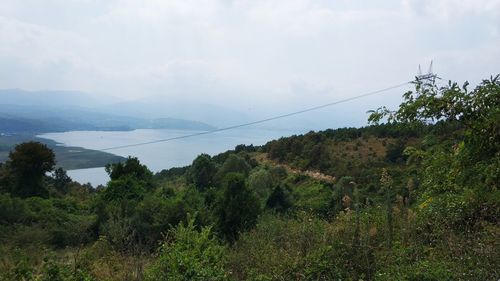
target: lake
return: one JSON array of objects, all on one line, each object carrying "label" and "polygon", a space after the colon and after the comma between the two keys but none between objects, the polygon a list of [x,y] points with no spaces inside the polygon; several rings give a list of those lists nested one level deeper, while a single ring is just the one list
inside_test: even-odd
[{"label": "lake", "polygon": [[[305,131],[277,130],[250,128],[243,128],[227,131],[158,143],[105,151],[125,157],[132,156],[137,158],[150,169],[155,172],[174,167],[188,166],[198,154],[205,153],[214,155],[234,148],[237,144],[256,145],[262,145],[271,140],[295,134],[305,133]],[[53,140],[63,145],[81,147],[96,150],[100,150],[112,147],[132,144],[152,141],[197,133],[196,131],[174,130],[141,129],[130,131],[73,131],[58,133],[46,133],[38,136]],[[90,183],[94,186],[105,184],[109,179],[103,167],[86,169],[69,170],[68,175],[74,180],[81,183]]]}]

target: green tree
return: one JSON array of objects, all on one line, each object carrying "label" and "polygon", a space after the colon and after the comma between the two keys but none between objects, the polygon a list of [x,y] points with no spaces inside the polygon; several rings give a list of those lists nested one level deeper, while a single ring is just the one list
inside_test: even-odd
[{"label": "green tree", "polygon": [[274,185],[279,185],[288,175],[286,168],[285,168],[282,166],[274,166],[269,171],[273,186]]},{"label": "green tree", "polygon": [[273,209],[279,212],[283,212],[287,210],[291,207],[292,207],[292,203],[290,199],[290,197],[280,185],[279,185],[277,186],[276,186],[266,202],[266,207],[269,208]]},{"label": "green tree", "polygon": [[54,186],[56,190],[64,194],[68,191],[68,187],[72,180],[67,174],[65,170],[61,168],[58,168],[54,171],[53,176],[54,182]]},{"label": "green tree", "polygon": [[[378,123],[386,118],[388,123],[409,125],[433,123],[440,128],[452,127],[459,128],[449,140],[440,147],[438,146],[426,153],[420,153],[420,157],[431,167],[427,170],[440,175],[424,181],[431,189],[446,190],[452,189],[457,190],[457,186],[466,186],[479,185],[490,190],[499,188],[500,176],[498,165],[500,161],[500,75],[485,80],[472,91],[469,91],[467,82],[461,86],[450,81],[446,87],[439,87],[435,84],[420,80],[415,81],[416,90],[407,92],[403,96],[404,100],[397,110],[393,111],[383,107],[371,112],[369,122]],[[448,184],[442,183],[449,179]],[[410,158],[415,155],[408,154]]]},{"label": "green tree", "polygon": [[248,230],[256,224],[257,218],[260,212],[260,203],[252,191],[247,188],[244,176],[238,173],[228,173],[223,180],[223,193],[217,204],[218,227],[220,232],[228,241],[233,242],[237,239],[239,232]]},{"label": "green tree", "polygon": [[230,154],[229,156],[224,162],[219,170],[217,174],[217,178],[219,181],[224,178],[226,174],[231,173],[240,173],[247,177],[251,169],[250,165],[246,162],[244,158],[238,155],[234,154]]},{"label": "green tree", "polygon": [[107,185],[101,192],[101,198],[108,202],[114,201],[129,200],[140,200],[144,197],[145,193],[145,189],[141,182],[132,177],[123,177],[118,179],[110,181]]},{"label": "green tree", "polygon": [[17,145],[9,154],[9,158],[8,165],[14,176],[15,180],[14,188],[12,191],[13,194],[23,197],[38,196],[46,195],[46,189],[44,188],[42,179],[46,173],[52,171],[55,165],[55,156],[52,150],[50,149],[44,144],[37,142],[27,142]]},{"label": "green tree", "polygon": [[[485,244],[495,247],[487,238],[491,227],[497,228],[500,200],[500,75],[481,82],[474,90],[470,91],[466,82],[462,86],[449,82],[447,86],[440,87],[426,81],[415,81],[416,90],[405,93],[403,102],[397,110],[392,111],[384,107],[372,112],[369,121],[379,122],[386,118],[387,122],[401,128],[427,125],[430,129],[421,142],[405,149],[404,153],[410,165],[409,173],[415,180],[415,191],[411,183],[412,201],[418,204],[418,208],[413,208],[415,216],[413,229],[418,230],[411,237],[426,246],[449,250],[451,256],[456,256],[454,270],[449,270],[448,261],[437,261],[429,257],[425,260],[412,266],[402,275],[407,275],[407,280],[453,280],[462,275],[470,279],[483,280],[492,279],[497,272],[488,268],[498,260],[498,255],[469,255]],[[393,230],[396,235],[400,221],[393,211],[400,210],[402,204],[390,210],[393,201],[392,197],[401,182],[393,182],[385,171],[380,183],[386,192],[387,217],[389,236],[398,242],[398,237],[390,235]],[[393,277],[378,273],[386,279],[406,279]],[[477,259],[477,263],[472,266],[466,260]],[[400,274],[402,267],[391,269]],[[399,246],[391,248],[393,253],[398,250]],[[477,264],[481,264],[488,270],[482,270]]]},{"label": "green tree", "polygon": [[200,154],[193,162],[189,170],[188,175],[188,180],[193,183],[194,183],[197,188],[201,191],[205,190],[212,186],[214,177],[217,170],[215,164],[209,154]]},{"label": "green tree", "polygon": [[10,192],[12,188],[13,187],[11,187],[14,181],[12,173],[9,170],[7,165],[3,163],[0,163],[0,192]]},{"label": "green tree", "polygon": [[148,169],[146,165],[141,164],[138,158],[129,156],[124,163],[120,163],[108,164],[105,168],[111,179],[111,180],[115,180],[119,179],[123,177],[131,177],[145,184],[149,187],[153,187],[152,186],[153,173]]},{"label": "green tree", "polygon": [[252,173],[249,177],[248,184],[251,191],[255,192],[261,202],[265,203],[272,191],[272,179],[270,174],[267,170],[263,169],[256,170],[258,171]]},{"label": "green tree", "polygon": [[401,139],[397,139],[399,140],[394,144],[390,144],[387,148],[386,155],[386,159],[394,163],[404,162],[406,159],[404,158],[406,158],[404,154],[405,144]]}]

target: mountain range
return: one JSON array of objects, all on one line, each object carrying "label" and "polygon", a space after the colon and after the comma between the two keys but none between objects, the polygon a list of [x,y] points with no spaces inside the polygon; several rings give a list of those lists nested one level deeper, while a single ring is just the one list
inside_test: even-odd
[{"label": "mountain range", "polygon": [[[190,130],[211,130],[215,127],[204,122],[173,117],[165,106],[162,114],[158,102],[156,106],[157,110],[145,114],[142,109],[148,105],[132,101],[115,101],[109,98],[100,98],[82,92],[70,91],[38,91],[34,92],[16,89],[0,90],[0,132],[7,133],[32,132],[36,133],[47,132],[57,132],[73,130],[118,130],[123,131],[137,129],[167,129]],[[176,112],[183,109],[176,107]]]}]

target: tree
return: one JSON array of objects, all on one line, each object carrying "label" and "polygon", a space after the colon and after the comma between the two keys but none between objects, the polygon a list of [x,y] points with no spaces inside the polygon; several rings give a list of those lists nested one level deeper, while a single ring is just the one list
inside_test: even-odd
[{"label": "tree", "polygon": [[68,186],[72,181],[72,180],[67,174],[65,170],[61,168],[57,168],[54,172],[53,174],[54,182],[54,186],[56,190],[64,194],[67,192]]},{"label": "tree", "polygon": [[283,212],[289,209],[292,205],[291,201],[288,194],[286,194],[283,188],[279,185],[277,186],[276,186],[271,194],[267,200],[266,205],[267,209],[268,208],[274,209],[279,212]]},{"label": "tree", "polygon": [[108,164],[105,168],[111,179],[111,180],[115,180],[119,179],[123,177],[131,177],[138,181],[142,182],[142,183],[147,185],[148,187],[152,187],[153,174],[146,166],[141,164],[138,158],[129,156],[124,163],[120,163]]},{"label": "tree", "polygon": [[282,162],[285,160],[287,153],[287,148],[284,139],[279,139],[281,140],[274,140],[267,143],[265,147],[267,151],[270,158],[279,161],[277,162]]},{"label": "tree", "polygon": [[223,193],[217,204],[218,226],[220,232],[229,242],[233,242],[237,239],[239,232],[248,230],[256,224],[257,218],[260,212],[260,203],[253,193],[247,188],[244,176],[238,173],[228,173],[223,180]]},{"label": "tree", "polygon": [[11,192],[14,194],[22,197],[39,196],[47,194],[42,181],[44,175],[48,172],[52,171],[55,165],[55,156],[52,150],[50,149],[44,144],[32,141],[17,145],[9,154],[9,158],[8,165],[14,176],[15,180],[14,188]]},{"label": "tree", "polygon": [[[461,86],[450,82],[444,88],[425,81],[415,81],[416,90],[403,94],[404,101],[395,112],[383,107],[372,112],[369,121],[378,122],[385,118],[391,124],[409,127],[419,124],[431,124],[429,133],[418,143],[405,149],[404,153],[408,158],[408,163],[412,165],[410,170],[411,176],[418,184],[412,197],[418,205],[414,229],[419,229],[417,233],[422,242],[437,248],[442,247],[436,245],[449,245],[448,240],[457,239],[454,243],[460,249],[460,253],[468,253],[478,247],[476,238],[488,232],[486,225],[498,223],[500,199],[500,75],[484,81],[473,90],[469,91],[467,82]],[[386,170],[382,173],[381,186],[385,189],[388,233],[388,246],[395,237],[392,233],[395,220],[396,209],[392,207],[396,188],[400,188],[400,183],[393,183]],[[427,277],[417,273],[411,280],[421,280]],[[453,279],[442,276],[434,279]],[[489,257],[484,259],[485,264],[490,262]],[[461,266],[467,267],[466,263],[460,263]]]},{"label": "tree", "polygon": [[122,177],[108,182],[107,186],[101,192],[101,198],[108,202],[114,201],[118,202],[124,200],[131,200],[140,201],[144,197],[145,191],[144,187],[139,181],[132,177]]},{"label": "tree", "polygon": [[389,145],[386,151],[386,159],[390,161],[390,162],[397,163],[405,161],[405,155],[403,154],[405,147],[405,146],[404,142],[400,139],[398,139],[396,143],[392,144]]},{"label": "tree", "polygon": [[483,80],[481,84],[472,91],[468,90],[469,83],[465,82],[461,87],[456,83],[449,82],[447,86],[439,88],[436,84],[417,79],[414,83],[416,90],[407,92],[403,95],[404,101],[397,110],[393,111],[383,107],[370,111],[369,122],[376,123],[387,117],[387,123],[396,124],[429,123],[443,122],[448,123],[459,123],[471,134],[465,134],[469,143],[474,143],[482,152],[479,156],[488,156],[499,150],[500,144],[500,74],[487,80]]},{"label": "tree", "polygon": [[284,166],[279,165],[281,166],[275,166],[271,168],[269,172],[270,174],[271,180],[273,185],[279,185],[288,175],[286,168],[284,168]]},{"label": "tree", "polygon": [[267,170],[263,169],[259,169],[259,170],[253,173],[249,177],[248,184],[251,191],[255,192],[261,202],[265,203],[267,199],[272,191],[272,179],[270,174]]},{"label": "tree", "polygon": [[213,179],[217,170],[215,165],[211,158],[209,154],[200,154],[193,162],[189,170],[188,178],[190,182],[194,183],[198,190],[203,191],[209,188],[213,183]]},{"label": "tree", "polygon": [[0,193],[3,192],[10,192],[13,181],[12,174],[9,170],[7,165],[2,163],[0,163]]},{"label": "tree", "polygon": [[[472,91],[468,90],[468,82],[464,83],[461,87],[456,83],[449,82],[447,86],[439,88],[436,84],[417,79],[414,83],[417,90],[407,92],[403,95],[404,101],[397,110],[393,111],[383,107],[371,112],[369,119],[370,123],[378,123],[385,118],[389,124],[402,124],[406,126],[430,123],[438,125],[442,128],[451,127],[460,129],[452,144],[453,153],[444,148],[439,151],[431,151],[422,157],[429,165],[437,165],[427,170],[439,173],[436,177],[423,181],[440,190],[447,190],[451,188],[443,188],[443,180],[449,179],[455,191],[457,186],[473,186],[479,184],[490,190],[498,189],[500,180],[498,165],[500,161],[500,75],[485,80]],[[447,163],[446,167],[442,167],[443,163]]]},{"label": "tree", "polygon": [[217,174],[217,177],[219,180],[224,178],[225,175],[229,173],[240,173],[244,175],[245,176],[247,176],[251,169],[250,165],[246,162],[244,158],[240,156],[235,154],[231,154],[224,162],[219,170]]}]

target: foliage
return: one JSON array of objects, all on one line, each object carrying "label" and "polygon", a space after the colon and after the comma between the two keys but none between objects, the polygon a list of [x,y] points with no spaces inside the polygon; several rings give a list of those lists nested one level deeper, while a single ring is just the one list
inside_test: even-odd
[{"label": "foliage", "polygon": [[47,146],[38,142],[28,142],[17,145],[9,155],[8,166],[13,173],[15,183],[11,193],[22,197],[39,196],[46,196],[46,191],[43,186],[42,179],[45,174],[53,169],[55,165],[55,155]]},{"label": "foliage", "polygon": [[62,193],[63,194],[67,193],[69,188],[69,184],[73,181],[72,180],[67,174],[65,170],[61,168],[56,168],[53,174],[54,181],[54,186],[58,192]]},{"label": "foliage", "polygon": [[234,173],[230,173],[225,176],[223,186],[223,192],[216,204],[217,225],[218,229],[225,239],[231,242],[235,241],[238,237],[239,233],[251,229],[255,224],[260,211],[260,205],[258,200],[252,192],[246,185],[245,179],[242,174]]},{"label": "foliage", "polygon": [[265,215],[253,231],[245,233],[232,248],[229,254],[229,268],[236,280],[297,280],[330,280],[343,279],[349,277],[345,259],[348,249],[348,245],[339,240],[333,228],[327,223],[302,212],[296,220]]},{"label": "foliage", "polygon": [[143,198],[146,191],[143,184],[132,177],[128,176],[126,177],[122,177],[118,179],[108,182],[107,186],[101,193],[102,199],[109,202],[113,201],[128,200],[138,200]]},{"label": "foliage", "polygon": [[228,174],[231,173],[240,173],[247,177],[251,169],[250,165],[247,163],[245,159],[237,154],[230,154],[224,162],[218,171],[216,177],[219,181],[219,182],[223,182],[224,177]]},{"label": "foliage", "polygon": [[332,188],[317,182],[306,182],[303,184],[298,184],[292,191],[294,209],[295,208],[299,210],[313,212],[320,216],[326,217],[332,213],[331,204],[333,194],[332,193]]},{"label": "foliage", "polygon": [[[397,111],[391,111],[386,108],[380,108],[372,113],[369,119],[372,122],[378,122],[387,116],[388,122],[409,124],[431,122],[438,122],[446,124],[453,124],[458,123],[463,130],[458,137],[453,137],[449,147],[440,147],[437,156],[429,155],[427,161],[424,165],[428,167],[429,171],[437,167],[446,168],[440,178],[456,177],[457,181],[453,180],[456,184],[463,185],[475,184],[486,185],[490,189],[499,187],[498,173],[493,173],[499,169],[497,165],[500,151],[500,74],[489,80],[485,80],[472,91],[469,91],[467,82],[461,87],[456,83],[449,82],[447,86],[440,88],[425,81],[415,81],[416,91],[410,91],[404,94],[404,101]],[[438,180],[438,176],[433,178]]]},{"label": "foliage", "polygon": [[260,169],[250,174],[248,182],[249,189],[253,191],[256,195],[261,203],[262,208],[270,195],[272,191],[273,181],[271,175],[268,170],[264,169]]},{"label": "foliage", "polygon": [[224,265],[225,261],[224,254],[225,247],[220,245],[213,235],[210,227],[205,227],[200,230],[196,230],[194,223],[194,219],[190,218],[187,225],[180,224],[170,232],[166,240],[161,246],[159,250],[159,256],[147,271],[146,280],[173,280],[177,281],[184,280],[228,280]]},{"label": "foliage", "polygon": [[90,213],[88,207],[80,203],[69,198],[52,200],[35,197],[24,199],[13,197],[7,194],[0,194],[0,226],[16,226],[3,229],[5,232],[0,235],[0,239],[11,236],[9,242],[20,245],[34,243],[44,242],[55,247],[63,247],[73,245],[78,245],[90,241],[93,237],[92,229],[95,222],[95,216]]},{"label": "foliage", "polygon": [[284,212],[291,208],[293,204],[292,204],[290,196],[286,190],[279,185],[274,188],[274,189],[268,198],[266,202],[266,208],[275,210],[278,212]]},{"label": "foliage", "polygon": [[215,174],[217,171],[215,164],[212,160],[208,154],[201,154],[194,160],[189,170],[188,178],[190,182],[194,184],[201,192],[207,189],[212,186],[214,179]]},{"label": "foliage", "polygon": [[[154,175],[135,158],[130,157],[124,162],[106,166],[112,180],[105,186],[97,189],[71,181],[63,170],[57,170],[51,176],[45,173],[52,170],[51,152],[35,143],[26,147],[38,147],[29,156],[21,144],[9,163],[0,164],[0,280],[163,280],[497,280],[499,275],[500,250],[498,217],[500,212],[499,98],[500,78],[492,77],[471,91],[454,83],[441,88],[423,81],[415,81],[416,91],[405,93],[404,101],[396,112],[383,107],[371,114],[370,121],[389,121],[362,128],[332,129],[274,140],[261,147],[240,145],[236,148],[212,157],[201,153],[190,166],[165,170]],[[35,173],[26,167],[44,158],[50,161]]]},{"label": "foliage", "polygon": [[145,165],[141,164],[138,158],[129,156],[124,163],[118,162],[120,163],[109,164],[105,166],[106,171],[109,175],[112,180],[117,180],[123,177],[130,177],[134,179],[143,183],[147,187],[151,187],[153,175],[152,173]]}]

